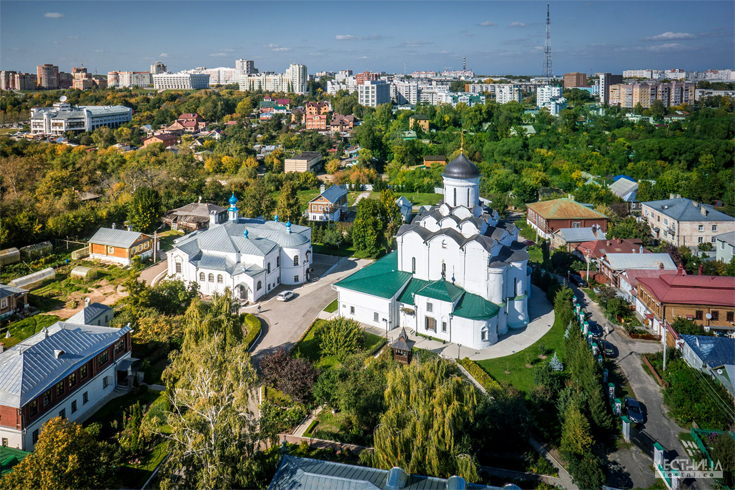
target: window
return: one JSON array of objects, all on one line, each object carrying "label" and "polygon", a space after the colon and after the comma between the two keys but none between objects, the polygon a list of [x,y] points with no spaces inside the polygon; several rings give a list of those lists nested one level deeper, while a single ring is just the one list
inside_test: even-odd
[{"label": "window", "polygon": [[7,308],[8,304],[8,303],[7,299],[2,299],[0,302],[0,308],[4,308],[3,309]]},{"label": "window", "polygon": [[698,243],[701,243],[699,244],[703,243],[704,240],[703,237],[698,237]]},{"label": "window", "polygon": [[696,310],[695,313],[695,320],[702,320],[703,318],[703,311],[701,310]]},{"label": "window", "polygon": [[124,338],[122,338],[115,344],[114,349],[114,354],[117,355],[120,351],[124,350],[125,346],[125,342]]},{"label": "window", "polygon": [[720,249],[723,250],[725,249],[725,243],[723,240],[720,244]]},{"label": "window", "polygon": [[295,266],[299,265],[299,256],[297,255],[295,255],[293,259],[293,265]]},{"label": "window", "polygon": [[299,277],[300,276],[296,275],[294,277],[294,282],[297,283],[299,282]]},{"label": "window", "polygon": [[75,413],[77,410],[77,402],[75,399],[71,404],[71,413]]},{"label": "window", "polygon": [[447,330],[447,323],[448,322],[444,321],[442,323],[442,332],[446,332]]},{"label": "window", "polygon": [[657,222],[660,222],[660,215],[655,218],[657,218]]},{"label": "window", "polygon": [[453,194],[454,200],[453,204],[456,206],[457,204],[457,190],[455,187],[454,190]]},{"label": "window", "polygon": [[378,312],[374,312],[374,322],[379,322],[379,314]]},{"label": "window", "polygon": [[88,392],[84,392],[82,396],[82,398],[83,404],[84,404],[88,403],[89,399],[88,398]]},{"label": "window", "polygon": [[38,402],[37,400],[33,400],[30,405],[30,416],[32,417],[38,413]]},{"label": "window", "polygon": [[210,273],[208,276],[208,282],[214,282],[214,274]]},{"label": "window", "polygon": [[711,239],[711,243],[715,244],[716,242],[716,238],[712,237]]},{"label": "window", "polygon": [[483,328],[481,331],[481,340],[486,341],[488,340],[488,332],[487,328]]},{"label": "window", "polygon": [[425,317],[425,329],[428,331],[436,332],[436,320],[433,318],[429,317]]},{"label": "window", "polygon": [[271,265],[269,261],[267,264],[267,273],[271,273]]},{"label": "window", "polygon": [[206,273],[201,272],[199,276],[200,281],[204,282],[206,277],[205,274]]},{"label": "window", "polygon": [[2,438],[2,445],[3,447],[7,447],[8,445],[8,439],[6,438]]},{"label": "window", "polygon": [[441,271],[442,277],[444,277],[446,276],[446,264],[443,260],[442,263],[442,273]]},{"label": "window", "polygon": [[220,274],[218,274],[217,278],[217,282],[218,284],[222,284],[223,282],[223,276]]},{"label": "window", "polygon": [[717,225],[712,225],[711,229],[712,229],[713,232],[717,231]]},{"label": "window", "polygon": [[51,400],[51,391],[48,391],[44,393],[43,398],[43,406],[45,407],[49,405]]},{"label": "window", "polygon": [[59,412],[59,417],[63,419],[67,418],[66,417],[66,411],[67,410],[63,409]]},{"label": "window", "polygon": [[280,257],[277,257],[276,260],[276,267],[280,267]]},{"label": "window", "polygon": [[668,219],[665,218],[664,221],[664,225],[668,226]]},{"label": "window", "polygon": [[350,306],[350,314],[353,315],[355,314],[355,308],[354,306]]},{"label": "window", "polygon": [[305,255],[305,263],[308,263],[310,259],[310,253],[312,252],[308,251],[307,251]]},{"label": "window", "polygon": [[729,311],[727,312],[726,313],[726,321],[729,322],[733,322],[735,319],[735,312]]},{"label": "window", "polygon": [[415,274],[416,272],[416,258],[414,257],[412,257],[412,273]]},{"label": "window", "polygon": [[87,365],[83,365],[80,369],[80,379],[84,379],[86,378],[88,373],[88,369]]},{"label": "window", "polygon": [[698,231],[704,231],[704,225],[699,225],[698,227]]},{"label": "window", "polygon": [[115,250],[116,249],[112,246],[108,246],[107,248],[107,252],[109,256],[110,255],[114,254]]},{"label": "window", "polygon": [[32,434],[32,443],[35,444],[37,443],[39,435],[39,431],[38,430],[34,430]]},{"label": "window", "polygon": [[429,302],[427,302],[427,312],[433,312],[433,304]]},{"label": "window", "polygon": [[69,384],[70,388],[75,386],[77,382],[77,377],[76,373],[71,373],[68,378],[69,380]]},{"label": "window", "polygon": [[65,386],[64,381],[60,381],[56,386],[57,397],[62,397],[65,391]]},{"label": "window", "polygon": [[258,291],[262,289],[262,282],[260,281],[257,282],[256,290],[258,290]]},{"label": "window", "polygon": [[718,310],[714,310],[712,311],[711,312],[711,320],[714,321],[719,321],[719,312]]},{"label": "window", "polygon": [[109,376],[105,376],[103,379],[103,389],[107,388],[109,385]]},{"label": "window", "polygon": [[572,228],[581,228],[581,222],[572,222]]},{"label": "window", "polygon": [[109,351],[105,350],[105,351],[98,355],[98,366],[100,366],[106,364],[109,360]]}]

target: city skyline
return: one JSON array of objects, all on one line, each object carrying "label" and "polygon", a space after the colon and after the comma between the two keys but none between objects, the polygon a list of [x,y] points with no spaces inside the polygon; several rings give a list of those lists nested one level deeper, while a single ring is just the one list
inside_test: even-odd
[{"label": "city skyline", "polygon": [[[37,64],[56,63],[62,72],[81,64],[100,75],[115,70],[145,71],[154,61],[162,61],[173,71],[199,67],[233,67],[237,58],[253,59],[260,70],[281,72],[291,63],[304,63],[311,72],[345,69],[397,72],[423,70],[461,69],[463,56],[475,74],[541,74],[545,33],[546,2],[405,2],[385,4],[378,2],[213,2],[203,3],[179,2],[174,10],[171,2],[4,2],[0,3],[0,69],[34,72]],[[735,51],[732,26],[735,10],[733,2],[669,2],[663,10],[660,2],[592,2],[551,2],[551,39],[554,73],[557,77],[566,72],[621,72],[625,69],[648,68],[698,70],[732,68]]]}]

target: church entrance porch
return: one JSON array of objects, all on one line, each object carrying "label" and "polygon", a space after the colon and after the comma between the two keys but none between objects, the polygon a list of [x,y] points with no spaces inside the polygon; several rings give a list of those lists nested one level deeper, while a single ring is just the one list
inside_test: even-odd
[{"label": "church entrance porch", "polygon": [[249,287],[245,284],[240,284],[235,287],[234,294],[235,299],[239,300],[241,304],[248,302],[250,298]]}]

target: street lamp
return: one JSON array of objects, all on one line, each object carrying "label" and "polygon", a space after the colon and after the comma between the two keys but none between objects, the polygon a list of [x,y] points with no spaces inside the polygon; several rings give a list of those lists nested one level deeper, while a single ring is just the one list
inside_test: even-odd
[{"label": "street lamp", "polygon": [[162,225],[155,229],[154,231],[154,235],[153,256],[153,265],[157,264],[156,263],[157,253],[156,255],[157,249],[157,231],[165,226],[165,224],[162,224]]},{"label": "street lamp", "polygon": [[390,322],[385,318],[383,318],[382,321],[385,322],[386,331],[385,334],[386,342],[388,339],[388,326]]}]

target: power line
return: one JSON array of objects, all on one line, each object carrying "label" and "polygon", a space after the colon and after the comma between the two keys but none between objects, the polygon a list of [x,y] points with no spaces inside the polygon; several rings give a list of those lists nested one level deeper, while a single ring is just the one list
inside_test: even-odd
[{"label": "power line", "polygon": [[[713,401],[715,406],[731,419],[735,419],[735,410],[729,406],[731,405],[722,399],[713,388],[709,385],[707,377],[701,372],[697,368],[692,368],[695,372],[701,383],[704,387],[711,400]],[[710,396],[714,394],[714,397]]]}]

